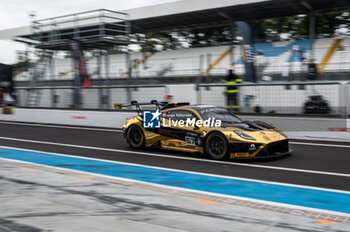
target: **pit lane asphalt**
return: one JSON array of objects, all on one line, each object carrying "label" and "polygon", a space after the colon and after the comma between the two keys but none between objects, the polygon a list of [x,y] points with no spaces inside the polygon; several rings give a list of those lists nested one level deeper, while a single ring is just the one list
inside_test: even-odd
[{"label": "pit lane asphalt", "polygon": [[[321,174],[304,172],[303,170],[308,170],[328,172],[350,174],[350,147],[337,147],[291,144],[293,151],[292,155],[276,159],[221,162],[213,162],[202,154],[168,151],[157,149],[145,149],[140,151],[149,155],[135,153],[124,141],[122,133],[117,130],[104,130],[84,128],[66,128],[46,126],[24,125],[8,124],[1,121],[0,126],[0,146],[5,146],[37,150],[47,152],[66,154],[110,160],[167,168],[235,177],[251,178],[261,180],[303,185],[350,191],[350,176],[337,176],[325,173]],[[266,166],[300,169],[301,171],[281,170],[262,168]],[[86,148],[93,147],[122,150],[124,151],[113,151],[109,150]],[[195,160],[181,159],[175,159],[171,157],[189,157],[196,158]],[[256,165],[254,166],[248,166],[234,165],[244,163]],[[60,144],[50,144],[38,143],[35,141],[42,142],[51,142]],[[64,144],[81,145],[78,147],[64,146]],[[6,138],[24,139],[29,141],[23,141],[7,139]],[[159,154],[164,156],[154,156],[151,154]]]}]

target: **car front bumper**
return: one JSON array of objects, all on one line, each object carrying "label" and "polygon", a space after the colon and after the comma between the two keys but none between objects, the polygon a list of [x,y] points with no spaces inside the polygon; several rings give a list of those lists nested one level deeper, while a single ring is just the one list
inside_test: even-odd
[{"label": "car front bumper", "polygon": [[262,144],[256,143],[250,143],[252,144],[246,143],[230,143],[230,158],[233,159],[241,159],[249,158],[247,159],[258,158],[270,158],[283,156],[291,153],[292,151],[289,147],[289,143],[288,139],[284,139],[286,140],[282,140],[270,143],[263,146]]}]

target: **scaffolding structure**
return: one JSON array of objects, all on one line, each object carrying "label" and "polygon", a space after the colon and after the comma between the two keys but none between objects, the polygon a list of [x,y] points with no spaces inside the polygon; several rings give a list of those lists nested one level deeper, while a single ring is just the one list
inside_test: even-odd
[{"label": "scaffolding structure", "polygon": [[[52,57],[53,51],[71,51],[71,47],[72,41],[78,42],[81,46],[82,51],[91,49],[99,64],[98,70],[99,82],[99,86],[108,86],[110,74],[109,55],[109,49],[115,46],[127,46],[130,42],[130,26],[129,15],[124,13],[104,9],[100,9],[44,19],[31,21],[31,33],[28,37],[33,45],[38,49],[43,49],[42,54],[34,68],[30,78],[31,87],[34,87],[37,80],[43,79],[44,75],[38,75],[43,73],[43,67],[50,67],[51,74],[53,74],[53,66]],[[74,82],[74,96],[73,107],[77,109],[81,108],[81,96],[80,92],[81,88],[79,70],[79,64],[77,60],[73,58]],[[101,109],[110,107],[110,96],[109,89],[100,88],[99,93],[99,98]],[[40,94],[36,89],[30,90],[29,88],[27,97],[28,101],[28,106],[36,106],[40,99]],[[55,93],[55,88],[51,89],[52,107],[56,107],[57,97]],[[128,70],[131,64],[129,50],[126,48],[126,65]],[[102,79],[101,71],[102,57],[105,59],[105,77]],[[53,86],[55,80],[51,79]],[[130,72],[128,76],[130,79]]]}]

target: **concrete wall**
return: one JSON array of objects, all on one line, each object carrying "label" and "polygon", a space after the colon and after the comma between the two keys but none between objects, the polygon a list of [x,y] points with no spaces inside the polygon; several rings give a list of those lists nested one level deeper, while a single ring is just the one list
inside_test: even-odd
[{"label": "concrete wall", "polygon": [[129,118],[136,115],[136,112],[117,112],[109,111],[111,112],[95,111],[84,111],[62,110],[31,109],[13,108],[13,114],[0,114],[0,120],[8,121],[38,123],[51,124],[68,125],[79,126],[100,127],[121,128],[122,126],[127,120]]}]

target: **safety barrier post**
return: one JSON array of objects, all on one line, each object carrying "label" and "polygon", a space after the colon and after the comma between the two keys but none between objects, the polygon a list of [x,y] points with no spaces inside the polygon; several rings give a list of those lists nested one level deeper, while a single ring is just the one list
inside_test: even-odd
[{"label": "safety barrier post", "polygon": [[[347,113],[346,117],[350,117],[350,98],[349,100],[350,96],[350,82],[348,82],[345,86],[345,92],[344,96],[346,108],[346,115]],[[350,126],[350,125],[348,126],[349,128]]]},{"label": "safety barrier post", "polygon": [[342,117],[346,118],[348,114],[348,106],[349,102],[348,97],[349,97],[348,90],[348,84],[346,83],[339,83],[339,113]]}]

